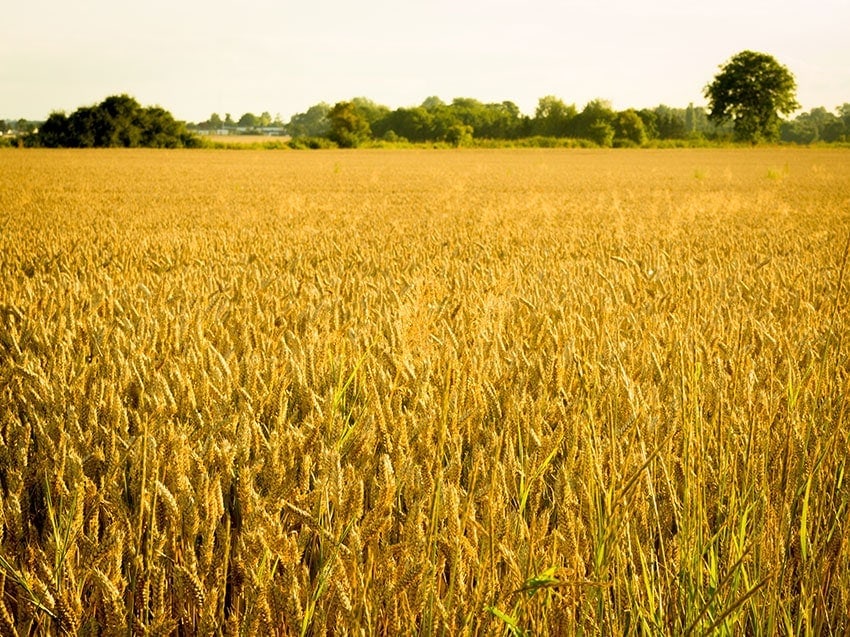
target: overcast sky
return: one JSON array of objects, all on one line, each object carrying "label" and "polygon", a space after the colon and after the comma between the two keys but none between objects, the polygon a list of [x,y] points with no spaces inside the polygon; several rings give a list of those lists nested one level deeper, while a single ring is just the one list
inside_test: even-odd
[{"label": "overcast sky", "polygon": [[706,103],[701,91],[725,61],[744,48],[771,54],[794,73],[803,109],[824,106],[830,110],[850,99],[849,0],[651,0],[643,3],[626,0],[313,0],[300,2],[264,0],[150,0],[130,2],[123,0],[32,0],[6,3],[0,15],[0,117],[43,119],[53,110],[71,111],[117,93],[129,93],[144,105],[161,105],[180,119],[199,122],[214,112],[238,117],[245,112],[280,114],[284,120],[320,101],[333,102],[362,95],[393,108],[420,104],[427,96],[471,97],[487,102],[510,100],[531,115],[540,97],[553,94],[580,107],[595,97],[610,100],[615,109]]}]

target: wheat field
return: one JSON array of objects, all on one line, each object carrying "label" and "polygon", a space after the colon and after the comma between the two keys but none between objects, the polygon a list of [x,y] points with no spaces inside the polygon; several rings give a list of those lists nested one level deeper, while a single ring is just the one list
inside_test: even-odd
[{"label": "wheat field", "polygon": [[850,272],[850,154],[841,150],[715,149],[652,151],[6,151],[0,160],[0,635],[347,635],[742,635],[817,635],[850,633],[850,487],[846,473],[850,433]]}]

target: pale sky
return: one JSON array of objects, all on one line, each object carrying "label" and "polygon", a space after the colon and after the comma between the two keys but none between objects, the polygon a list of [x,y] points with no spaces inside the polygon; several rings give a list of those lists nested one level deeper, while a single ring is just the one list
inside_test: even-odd
[{"label": "pale sky", "polygon": [[182,120],[202,121],[214,112],[238,117],[245,112],[280,114],[285,121],[312,105],[364,96],[392,108],[417,105],[433,94],[448,102],[457,97],[471,97],[486,102],[514,101],[524,113],[532,115],[540,97],[554,95],[581,108],[595,97],[610,100],[614,108],[704,105],[703,90],[724,62],[745,48],[772,54],[795,75],[803,109],[823,106],[830,110],[850,99],[850,0],[649,0],[643,3],[625,0],[313,0],[309,1],[223,0],[30,0],[6,3],[0,14],[0,118],[44,119],[52,110],[72,111],[118,93],[129,93],[143,105],[161,105]]}]

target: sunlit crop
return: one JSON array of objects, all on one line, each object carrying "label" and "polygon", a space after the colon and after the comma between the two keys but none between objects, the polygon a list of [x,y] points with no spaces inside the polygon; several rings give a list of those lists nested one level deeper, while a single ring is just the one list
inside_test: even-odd
[{"label": "sunlit crop", "polygon": [[0,152],[0,634],[538,634],[843,634],[850,630],[850,486],[846,474],[850,431],[850,265],[850,156],[844,150],[713,150],[652,151],[12,151]]}]

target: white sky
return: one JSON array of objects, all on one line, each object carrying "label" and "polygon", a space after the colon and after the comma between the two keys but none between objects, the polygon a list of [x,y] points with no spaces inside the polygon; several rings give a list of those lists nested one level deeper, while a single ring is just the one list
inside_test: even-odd
[{"label": "white sky", "polygon": [[744,48],[772,54],[796,75],[799,100],[805,110],[821,105],[830,110],[850,99],[850,0],[649,0],[643,3],[623,0],[320,0],[298,2],[265,0],[149,0],[129,2],[125,0],[21,0],[7,3],[0,13],[0,118],[44,119],[52,110],[71,111],[117,93],[128,93],[144,105],[161,105],[180,119],[200,122],[214,112],[238,117],[245,112],[280,114],[285,121],[314,104],[364,96],[392,108],[415,105],[434,94],[448,102],[455,97],[471,97],[486,102],[513,100],[526,114],[532,114],[540,97],[552,94],[580,107],[593,98],[609,99],[617,109],[706,103],[701,91],[725,61]]}]

